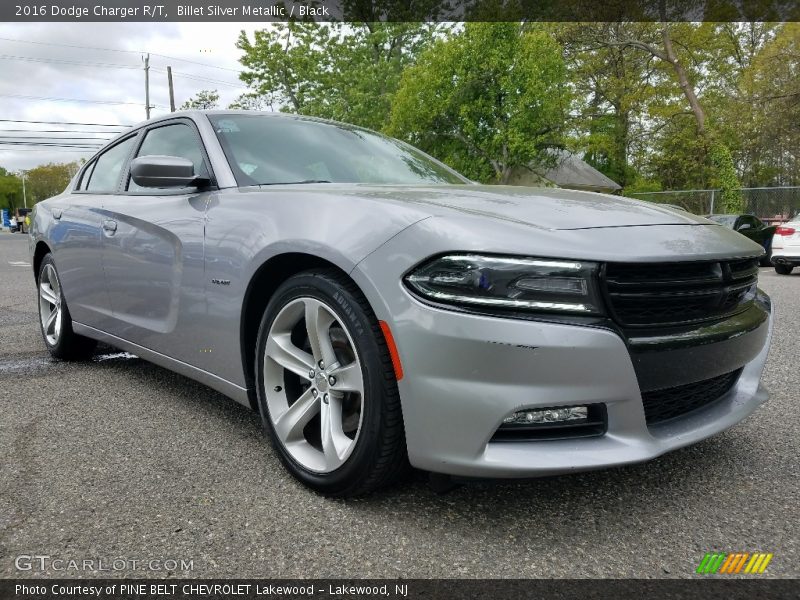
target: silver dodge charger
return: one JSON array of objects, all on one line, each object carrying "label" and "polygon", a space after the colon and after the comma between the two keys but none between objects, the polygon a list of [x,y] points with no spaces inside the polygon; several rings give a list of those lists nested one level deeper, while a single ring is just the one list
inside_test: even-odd
[{"label": "silver dodge charger", "polygon": [[189,111],[145,122],[120,135],[87,162],[62,194],[37,204],[29,235],[44,343],[55,358],[78,359],[88,356],[100,340],[206,384],[259,413],[277,454],[293,476],[317,491],[334,496],[361,495],[396,479],[410,465],[444,477],[527,477],[587,470],[644,461],[718,433],[752,413],[768,397],[760,382],[772,328],[770,300],[757,286],[760,246],[725,227],[687,213],[619,197],[567,190],[477,185],[409,145],[357,127],[305,117],[241,111]]}]

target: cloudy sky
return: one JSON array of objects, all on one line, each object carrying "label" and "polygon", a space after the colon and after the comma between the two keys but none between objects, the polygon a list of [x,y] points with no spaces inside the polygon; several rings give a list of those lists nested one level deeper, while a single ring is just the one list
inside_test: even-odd
[{"label": "cloudy sky", "polygon": [[[238,79],[240,53],[234,45],[242,28],[249,33],[263,26],[257,23],[171,23],[155,24],[133,23],[59,23],[7,24],[0,24],[0,119],[23,121],[44,121],[131,125],[145,119],[143,55],[151,52],[150,93],[153,117],[169,112],[166,66],[172,66],[177,107],[201,89],[215,89],[220,93],[222,106],[226,106],[246,89]],[[90,156],[93,151],[24,145],[18,142],[63,143],[53,140],[71,137],[71,144],[95,144],[94,140],[111,137],[111,133],[100,134],[83,132],[116,131],[120,128],[34,124],[0,121],[0,141],[17,141],[17,145],[0,143],[0,166],[13,171],[51,162],[64,162]]]}]

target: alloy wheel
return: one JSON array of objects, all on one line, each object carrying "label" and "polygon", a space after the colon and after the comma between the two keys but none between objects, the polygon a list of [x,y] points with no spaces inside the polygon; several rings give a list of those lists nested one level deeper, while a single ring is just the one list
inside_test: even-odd
[{"label": "alloy wheel", "polygon": [[266,403],[275,434],[292,458],[304,468],[317,473],[329,473],[341,467],[352,453],[361,430],[364,398],[364,384],[361,363],[350,333],[331,307],[322,301],[311,297],[301,297],[291,301],[282,308],[273,321],[267,338],[264,355],[264,375]]},{"label": "alloy wheel", "polygon": [[52,264],[47,264],[42,271],[39,280],[39,309],[42,328],[48,344],[55,347],[61,336],[63,322],[62,299],[60,284],[55,269]]}]

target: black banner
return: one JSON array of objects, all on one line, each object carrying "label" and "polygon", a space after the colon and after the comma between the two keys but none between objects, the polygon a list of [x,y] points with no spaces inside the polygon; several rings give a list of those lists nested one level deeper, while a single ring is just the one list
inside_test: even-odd
[{"label": "black banner", "polygon": [[179,21],[210,22],[283,22],[291,20],[304,20],[321,22],[342,21],[432,22],[461,21],[688,21],[800,21],[800,0],[285,0],[150,0],[48,0],[4,0],[0,5],[0,22],[75,22],[82,21],[105,22],[156,22]]},{"label": "black banner", "polygon": [[45,599],[50,600],[186,600],[191,599],[218,600],[266,600],[270,598],[295,599],[347,599],[388,598],[393,600],[424,599],[496,598],[506,600],[529,598],[591,600],[602,598],[648,600],[669,599],[740,600],[797,598],[798,580],[715,578],[647,580],[363,580],[138,580],[124,579],[0,580],[0,598],[19,600]]}]

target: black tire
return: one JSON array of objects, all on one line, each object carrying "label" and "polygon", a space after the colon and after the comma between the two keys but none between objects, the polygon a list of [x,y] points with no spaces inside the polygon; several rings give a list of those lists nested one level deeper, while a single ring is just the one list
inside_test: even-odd
[{"label": "black tire", "polygon": [[[67,304],[61,291],[60,278],[52,254],[46,254],[42,260],[36,280],[37,284],[37,293],[40,321],[40,329],[43,340],[50,354],[55,358],[72,361],[77,360],[83,360],[91,356],[97,344],[97,341],[77,334],[73,331],[71,318]],[[58,296],[60,297],[61,321],[60,333],[55,337],[55,343],[51,343],[45,330],[42,316],[43,304],[39,295],[41,293],[39,289],[45,270],[52,266],[52,272],[58,281]]]},{"label": "black tire", "polygon": [[[260,324],[257,341],[255,367],[258,403],[263,425],[284,466],[296,479],[317,492],[333,497],[350,497],[362,495],[395,482],[407,469],[408,463],[402,414],[397,384],[389,351],[378,322],[363,294],[351,281],[334,270],[319,270],[300,273],[288,279],[277,289],[266,308]],[[265,385],[273,386],[290,385],[281,381],[265,381],[265,353],[267,341],[274,321],[284,307],[303,298],[315,299],[323,302],[345,327],[360,361],[364,392],[361,401],[361,418],[360,429],[351,453],[341,466],[329,472],[323,473],[312,471],[296,460],[279,439],[270,416]]]},{"label": "black tire", "polygon": [[790,275],[793,270],[793,266],[785,264],[775,264],[774,267],[777,274],[786,275]]},{"label": "black tire", "polygon": [[772,266],[772,253],[771,242],[765,248],[765,254],[760,259],[760,266],[765,267]]}]

